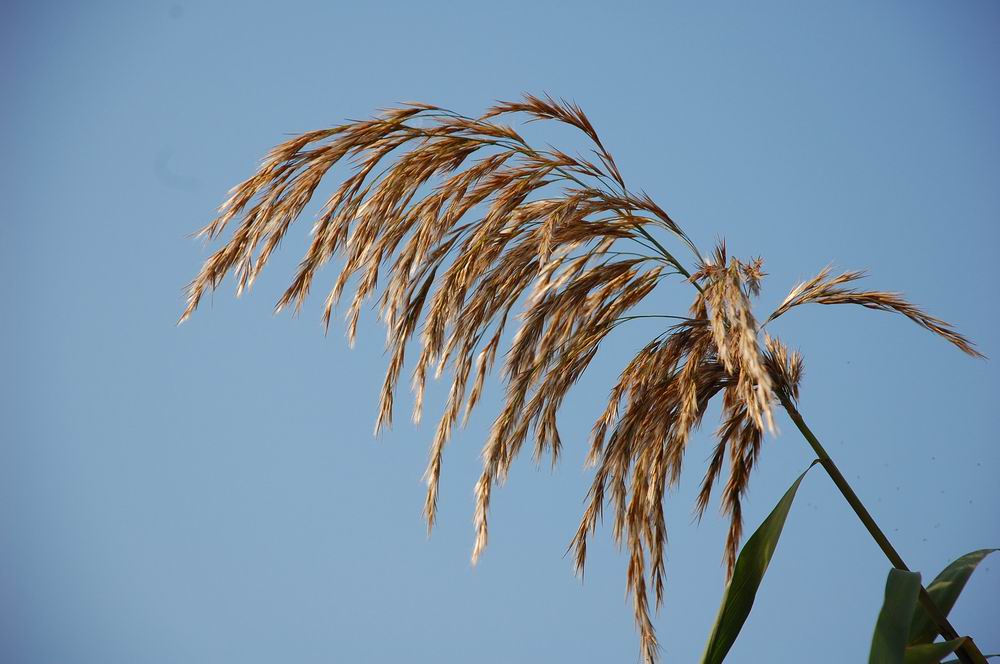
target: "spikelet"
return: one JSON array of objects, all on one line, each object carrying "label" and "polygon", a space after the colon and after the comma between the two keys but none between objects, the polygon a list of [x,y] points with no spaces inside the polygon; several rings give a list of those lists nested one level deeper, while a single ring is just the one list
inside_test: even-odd
[{"label": "spikelet", "polygon": [[811,302],[823,304],[856,304],[872,309],[902,314],[914,322],[951,343],[968,355],[980,358],[984,357],[970,340],[959,333],[948,323],[926,313],[903,298],[899,293],[880,291],[865,291],[843,287],[843,285],[863,278],[866,273],[858,271],[846,272],[831,278],[829,268],[825,268],[814,277],[795,286],[784,300],[769,317],[767,322],[776,319],[794,307]]}]

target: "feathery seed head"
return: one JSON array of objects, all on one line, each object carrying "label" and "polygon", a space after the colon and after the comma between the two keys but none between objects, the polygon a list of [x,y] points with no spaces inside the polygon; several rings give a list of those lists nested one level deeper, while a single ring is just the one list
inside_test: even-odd
[{"label": "feathery seed head", "polygon": [[[476,485],[474,562],[487,546],[489,508],[494,486],[503,481],[530,435],[537,460],[548,452],[555,463],[562,447],[556,417],[565,397],[595,359],[600,346],[619,325],[642,316],[629,313],[670,276],[678,273],[697,288],[688,314],[651,341],[624,367],[593,429],[587,463],[595,469],[588,501],[572,546],[576,568],[583,573],[589,538],[607,506],[613,511],[612,536],[629,550],[627,581],[646,662],[656,660],[658,643],[650,616],[649,587],[659,607],[664,595],[666,529],[663,506],[667,489],[679,480],[685,454],[712,398],[722,393],[722,420],[695,507],[700,518],[727,463],[729,469],[720,504],[731,522],[723,559],[731,574],[742,532],[741,507],[766,431],[774,432],[772,407],[776,391],[797,400],[803,368],[802,356],[762,333],[750,306],[764,279],[763,261],[730,259],[723,242],[705,260],[678,224],[647,195],[632,193],[587,116],[573,103],[529,95],[517,102],[500,102],[477,119],[432,105],[409,103],[366,120],[303,134],[272,149],[253,176],[233,189],[218,216],[198,234],[215,240],[235,221],[230,238],[208,258],[189,287],[184,321],[229,272],[235,275],[238,294],[250,288],[291,224],[305,209],[321,180],[342,160],[352,171],[320,209],[304,258],[275,309],[302,307],[318,270],[336,255],[342,265],[325,300],[322,317],[325,328],[352,278],[357,284],[347,311],[348,338],[353,344],[363,303],[377,295],[390,355],[375,430],[392,425],[395,391],[404,370],[409,340],[420,340],[412,376],[415,422],[420,420],[428,371],[452,377],[448,396],[430,447],[424,513],[430,530],[435,522],[443,453],[461,414],[463,422],[478,403],[501,346],[507,347],[500,372],[505,394],[483,449],[483,471]],[[828,269],[793,290],[765,324],[803,303],[851,304],[900,313],[975,356],[974,346],[946,323],[919,310],[894,293],[845,288],[863,275],[853,271],[831,278]],[[597,161],[574,157],[555,148],[533,148],[507,121],[527,116],[528,121],[560,122],[581,131]],[[680,242],[699,265],[692,275],[666,246]]]}]

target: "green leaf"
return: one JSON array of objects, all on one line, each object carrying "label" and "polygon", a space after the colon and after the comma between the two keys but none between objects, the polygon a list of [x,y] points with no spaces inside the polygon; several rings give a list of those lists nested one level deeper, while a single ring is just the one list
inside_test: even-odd
[{"label": "green leaf", "polygon": [[966,637],[961,637],[956,639],[944,642],[915,645],[906,648],[904,655],[904,664],[939,664],[944,657],[956,651],[965,641]]},{"label": "green leaf", "polygon": [[884,601],[876,623],[868,664],[903,664],[910,622],[913,615],[921,585],[919,573],[895,569],[891,569],[887,578]]},{"label": "green leaf", "polygon": [[[927,588],[929,594],[945,616],[949,613],[977,565],[988,555],[999,549],[982,549],[964,555],[946,567]],[[939,634],[939,630],[924,609],[920,607],[914,614],[909,633],[909,641],[911,645],[932,643]]]},{"label": "green leaf", "polygon": [[732,578],[725,591],[718,615],[701,660],[702,664],[720,664],[736,639],[751,610],[756,593],[772,557],[797,490],[803,478],[818,461],[814,461],[794,482],[768,516],[748,540],[737,558]]}]

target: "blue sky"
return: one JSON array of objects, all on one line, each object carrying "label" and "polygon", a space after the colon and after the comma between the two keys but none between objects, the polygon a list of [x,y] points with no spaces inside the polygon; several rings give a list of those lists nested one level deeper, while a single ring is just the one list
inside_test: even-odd
[{"label": "blue sky", "polygon": [[[599,530],[584,584],[574,577],[566,551],[590,480],[582,465],[587,431],[615,372],[654,327],[624,329],[564,408],[561,424],[567,454],[555,471],[523,461],[495,497],[490,548],[477,568],[470,567],[472,498],[480,446],[499,396],[498,384],[446,454],[438,528],[428,540],[420,516],[429,425],[415,428],[404,420],[377,441],[371,435],[384,363],[382,330],[369,315],[352,352],[338,330],[322,335],[317,300],[297,318],[270,312],[302,250],[308,219],[291,234],[250,297],[236,300],[229,282],[186,325],[175,327],[186,285],[208,250],[189,238],[269,147],[293,133],[323,127],[411,98],[472,113],[528,90],[572,98],[585,108],[633,187],[647,190],[705,248],[724,236],[735,256],[764,255],[768,273],[760,311],[778,302],[795,282],[826,266],[870,269],[870,287],[901,291],[973,338],[988,356],[1000,355],[995,252],[1000,243],[999,7],[993,2],[527,3],[14,3],[0,10],[0,76],[2,81],[0,287],[7,311],[0,332],[5,380],[0,381],[0,644],[5,662],[49,663],[637,661],[638,641],[624,594],[625,560]],[[802,411],[911,566],[931,576],[959,554],[1000,543],[997,363],[973,360],[903,319],[860,309],[813,307],[786,316],[775,330],[807,357]],[[750,619],[728,662],[854,662],[865,658],[888,565],[821,471],[804,482]],[[656,622],[668,662],[696,661],[721,597],[725,523],[712,508],[700,525],[692,523],[692,506],[714,427],[710,418],[692,444],[684,481],[666,504],[670,534],[666,604]],[[812,456],[784,417],[780,436],[767,440],[746,508],[747,525],[754,528]],[[987,558],[953,613],[953,623],[988,651],[1000,651],[1000,564]]]}]

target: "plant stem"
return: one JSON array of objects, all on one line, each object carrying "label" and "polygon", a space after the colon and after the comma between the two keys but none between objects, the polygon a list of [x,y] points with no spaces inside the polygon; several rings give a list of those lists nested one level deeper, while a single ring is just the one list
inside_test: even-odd
[{"label": "plant stem", "polygon": [[[909,571],[907,566],[856,494],[818,439],[809,428],[789,397],[780,390],[776,390],[778,398],[792,420],[816,454],[823,467],[893,566],[899,570]],[[942,636],[947,640],[958,639],[959,635],[923,586],[921,586],[919,596],[920,603],[937,626]],[[956,653],[963,664],[986,664],[986,659],[969,636]]]}]

